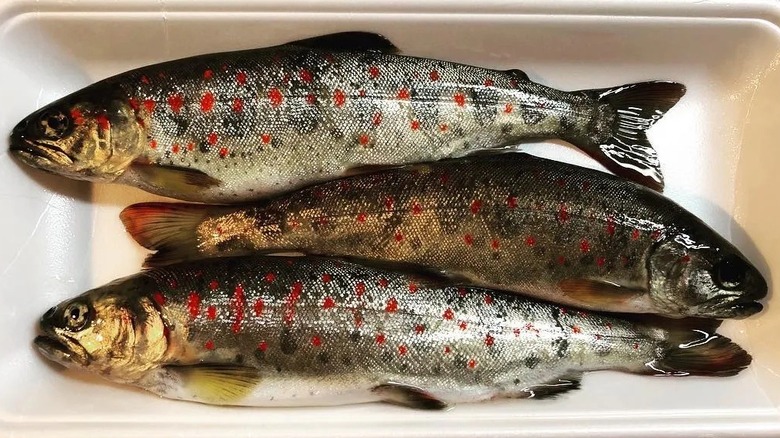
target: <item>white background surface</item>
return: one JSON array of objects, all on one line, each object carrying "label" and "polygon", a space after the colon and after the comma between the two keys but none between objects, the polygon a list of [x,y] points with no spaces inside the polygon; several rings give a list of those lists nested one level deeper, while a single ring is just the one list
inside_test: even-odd
[{"label": "white background surface", "polygon": [[[165,400],[49,366],[31,347],[37,318],[54,303],[138,269],[144,253],[126,236],[116,215],[124,205],[154,197],[132,188],[81,184],[19,167],[7,154],[7,134],[23,116],[55,99],[99,79],[137,66],[201,53],[259,47],[335,31],[362,30],[385,34],[405,53],[498,68],[521,68],[534,80],[562,89],[596,88],[652,79],[674,80],[687,84],[688,95],[651,130],[650,137],[660,156],[667,183],[667,194],[704,219],[746,253],[769,278],[780,274],[777,175],[780,171],[778,138],[780,74],[776,69],[780,52],[780,2],[604,1],[595,2],[545,1],[503,2],[496,0],[308,2],[299,0],[261,2],[237,1],[10,1],[0,4],[0,276],[0,436],[81,436],[88,431],[114,436],[153,434],[187,437],[229,435],[445,436],[586,435],[643,436],[710,434],[742,436],[748,433],[776,436],[780,431],[780,351],[777,333],[780,328],[780,307],[771,300],[765,313],[746,321],[725,323],[722,330],[754,354],[754,365],[737,377],[725,379],[640,377],[608,372],[587,374],[581,390],[552,401],[507,401],[459,406],[449,412],[423,413],[380,404],[331,408],[281,409],[218,408]],[[578,151],[561,143],[526,146],[530,152],[593,167],[597,166]]]}]

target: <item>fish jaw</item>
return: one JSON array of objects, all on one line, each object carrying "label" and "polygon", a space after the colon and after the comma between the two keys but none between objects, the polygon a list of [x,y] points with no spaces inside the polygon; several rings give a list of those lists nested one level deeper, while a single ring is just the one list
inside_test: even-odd
[{"label": "fish jaw", "polygon": [[57,337],[44,335],[39,335],[33,341],[38,350],[43,356],[52,361],[68,368],[74,368],[85,367],[89,365],[89,360],[88,355],[84,349],[76,343],[61,337]]}]

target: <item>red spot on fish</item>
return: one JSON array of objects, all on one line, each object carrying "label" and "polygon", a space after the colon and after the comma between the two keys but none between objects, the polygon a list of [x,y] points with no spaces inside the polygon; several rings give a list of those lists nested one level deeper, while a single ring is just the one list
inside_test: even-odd
[{"label": "red spot on fish", "polygon": [[629,265],[631,261],[626,255],[621,255],[621,262],[624,267],[630,266]]},{"label": "red spot on fish", "polygon": [[401,242],[405,239],[404,238],[403,234],[399,231],[397,231],[394,236],[395,241],[397,242]]},{"label": "red spot on fish", "polygon": [[320,347],[322,343],[322,341],[320,337],[316,335],[314,335],[313,337],[312,335],[311,342],[312,346],[316,347]]},{"label": "red spot on fish", "polygon": [[153,139],[151,141],[150,139],[149,145],[151,149],[156,149],[157,147],[157,141]]},{"label": "red spot on fish", "polygon": [[518,86],[518,81],[515,79],[511,79],[510,82],[510,86],[514,88],[517,88]]},{"label": "red spot on fish", "polygon": [[204,343],[204,347],[208,350],[214,350],[215,346],[214,342],[211,340],[209,340]]},{"label": "red spot on fish", "polygon": [[582,184],[582,191],[583,191],[587,192],[590,188],[591,186],[591,182],[587,181],[583,181]]},{"label": "red spot on fish", "polygon": [[188,300],[187,304],[190,317],[194,319],[200,314],[200,306],[201,300],[199,294],[195,291],[191,291],[188,296]]},{"label": "red spot on fish", "polygon": [[563,178],[559,178],[556,180],[556,184],[560,187],[565,187],[566,185],[566,180]]},{"label": "red spot on fish", "polygon": [[509,103],[506,103],[504,109],[504,113],[509,114],[513,112],[513,104]]},{"label": "red spot on fish", "polygon": [[203,78],[207,80],[212,78],[213,76],[213,71],[210,69],[206,69],[203,74]]},{"label": "red spot on fish", "polygon": [[324,273],[321,278],[324,284],[325,283],[329,283],[332,279],[331,275],[327,273]]},{"label": "red spot on fish", "polygon": [[465,105],[465,95],[462,93],[456,93],[454,96],[454,100],[457,105],[462,107],[463,106]]},{"label": "red spot on fish", "polygon": [[209,144],[212,145],[216,144],[218,140],[218,136],[216,133],[212,132],[213,133],[209,133],[206,139]]},{"label": "red spot on fish", "polygon": [[493,337],[489,334],[487,334],[484,342],[486,346],[493,346],[494,344],[494,337]]},{"label": "red spot on fish", "polygon": [[615,233],[616,227],[615,223],[615,219],[613,215],[609,215],[607,219],[606,232],[609,236],[613,236]]},{"label": "red spot on fish", "polygon": [[388,287],[389,284],[388,280],[384,278],[380,278],[378,283],[380,287],[384,288]]},{"label": "red spot on fish", "polygon": [[610,323],[606,323],[605,326],[607,328],[610,330],[612,330],[612,324]]},{"label": "red spot on fish", "polygon": [[272,106],[276,107],[281,105],[283,101],[283,95],[279,89],[277,88],[272,88],[268,91],[267,95],[270,102]]},{"label": "red spot on fish", "polygon": [[215,99],[214,95],[210,92],[206,92],[202,97],[200,103],[201,110],[204,112],[210,112],[213,108],[215,103]]},{"label": "red spot on fish", "polygon": [[417,324],[415,328],[415,330],[416,334],[420,334],[424,333],[425,329],[425,326],[422,324]]},{"label": "red spot on fish", "polygon": [[[70,113],[71,117],[76,125],[82,125],[84,121],[83,116],[80,110],[73,108],[75,109],[71,109]],[[132,105],[132,101],[135,99],[131,99],[131,107]],[[137,106],[137,101],[136,104]],[[133,108],[136,109],[138,108]]]},{"label": "red spot on fish", "polygon": [[340,107],[344,105],[346,101],[346,97],[345,93],[341,90],[340,89],[336,89],[333,94],[333,98],[334,104],[338,107]]},{"label": "red spot on fish", "polygon": [[355,292],[358,297],[359,298],[363,296],[366,290],[366,287],[364,282],[357,282],[355,286]]},{"label": "red spot on fish", "polygon": [[562,223],[566,223],[569,219],[569,213],[567,207],[564,203],[561,203],[558,213],[558,220]]},{"label": "red spot on fish", "polygon": [[166,99],[171,109],[175,113],[179,113],[183,106],[184,102],[183,98],[181,94],[175,94]]},{"label": "red spot on fish", "polygon": [[375,342],[379,345],[381,345],[385,343],[386,339],[385,335],[381,333],[380,333],[375,336]]},{"label": "red spot on fish", "polygon": [[467,323],[464,321],[460,321],[459,324],[459,328],[462,330],[466,330],[467,326]]},{"label": "red spot on fish", "polygon": [[467,293],[467,291],[465,287],[459,287],[458,290],[458,295],[461,297],[465,297]]},{"label": "red spot on fish", "polygon": [[216,307],[214,305],[210,305],[207,309],[207,319],[210,320],[214,320],[216,319],[217,311]]},{"label": "red spot on fish", "polygon": [[536,242],[536,240],[534,236],[527,236],[527,238],[525,240],[526,246],[527,244],[530,248],[531,247],[535,246]]},{"label": "red spot on fish", "polygon": [[440,78],[439,72],[436,70],[432,70],[429,74],[430,79],[433,81],[438,81]]},{"label": "red spot on fish", "polygon": [[171,279],[168,284],[171,289],[175,289],[178,287],[178,283],[175,279]]},{"label": "red spot on fish", "polygon": [[451,347],[449,346],[445,346],[444,351],[445,354],[447,354],[451,353]]},{"label": "red spot on fish", "polygon": [[442,185],[447,184],[447,183],[449,180],[449,175],[446,173],[442,173],[439,178]]},{"label": "red spot on fish", "polygon": [[598,267],[602,267],[605,265],[606,261],[607,260],[603,257],[599,257],[596,259],[596,263]]},{"label": "red spot on fish", "polygon": [[475,368],[477,364],[475,359],[470,359],[467,364],[468,368],[473,369]]},{"label": "red spot on fish", "polygon": [[152,113],[156,105],[156,102],[150,99],[146,99],[145,101],[144,99],[143,105],[147,113]]},{"label": "red spot on fish", "polygon": [[686,254],[680,258],[680,261],[683,263],[689,263],[691,259],[690,255]]},{"label": "red spot on fish", "polygon": [[96,116],[96,120],[98,125],[101,130],[106,131],[110,129],[110,123],[108,117],[104,114],[98,114],[100,115]]},{"label": "red spot on fish", "polygon": [[382,119],[382,114],[378,112],[374,114],[372,120],[373,125],[378,125],[381,123]]},{"label": "red spot on fish", "polygon": [[360,89],[358,93],[360,97],[365,97],[366,95],[366,91],[364,89]]},{"label": "red spot on fish", "polygon": [[398,346],[398,351],[400,355],[405,355],[408,351],[408,349],[406,345],[405,345],[402,344]]},{"label": "red spot on fish", "polygon": [[228,149],[225,147],[221,147],[219,151],[219,155],[221,158],[225,158],[228,154]]},{"label": "red spot on fish", "polygon": [[492,305],[494,301],[493,297],[491,295],[487,294],[486,294],[484,298],[485,304],[488,305]]},{"label": "red spot on fish", "polygon": [[388,301],[386,305],[385,311],[389,313],[393,313],[397,311],[398,307],[398,303],[395,297],[391,297]]},{"label": "red spot on fish", "polygon": [[180,146],[177,144],[173,144],[171,150],[173,154],[178,154],[180,151]]},{"label": "red spot on fish", "polygon": [[232,106],[232,110],[235,112],[241,112],[243,109],[244,105],[243,100],[239,98],[235,98],[233,101]]},{"label": "red spot on fish", "polygon": [[315,104],[317,100],[315,95],[311,93],[310,93],[306,95],[306,100],[308,104],[313,105]]},{"label": "red spot on fish", "polygon": [[588,240],[586,239],[582,239],[580,243],[580,249],[582,253],[588,253],[590,250],[590,244]]},{"label": "red spot on fish", "polygon": [[140,81],[145,84],[149,84],[150,82],[147,76],[146,75],[142,75],[140,78]]},{"label": "red spot on fish", "polygon": [[297,303],[300,298],[303,288],[303,284],[299,281],[295,281],[291,287],[290,294],[285,298],[283,317],[284,322],[288,325],[292,324],[295,316],[296,307]]},{"label": "red spot on fish", "polygon": [[365,222],[367,218],[367,214],[364,212],[362,212],[357,215],[356,220],[361,223]]},{"label": "red spot on fish", "polygon": [[364,146],[365,146],[369,143],[370,139],[368,135],[366,134],[361,134],[359,137],[359,143]]},{"label": "red spot on fish", "polygon": [[[135,98],[130,98],[128,101],[129,104],[134,111],[138,111],[140,107],[138,100]],[[75,110],[72,110],[71,114],[73,114],[73,111],[78,111],[78,110],[73,109]],[[82,114],[79,112],[78,112],[78,114]],[[74,119],[76,118],[75,116]]]},{"label": "red spot on fish", "polygon": [[422,208],[420,204],[418,202],[414,202],[412,206],[412,212],[414,215],[418,215],[422,212]]},{"label": "red spot on fish", "polygon": [[568,309],[563,307],[559,307],[559,312],[560,310],[561,314],[563,314],[565,315],[569,313]]},{"label": "red spot on fish", "polygon": [[486,78],[488,79],[485,79],[484,84],[486,87],[490,87],[494,85],[494,81],[490,78]]},{"label": "red spot on fish", "polygon": [[506,200],[507,206],[508,208],[513,209],[517,207],[517,198],[514,196],[508,196]]},{"label": "red spot on fish", "polygon": [[266,144],[270,143],[272,138],[270,134],[262,134],[261,137],[261,141],[265,144]]},{"label": "red spot on fish", "polygon": [[640,237],[640,231],[637,229],[633,229],[631,235],[631,239],[634,240],[638,240]]},{"label": "red spot on fish", "polygon": [[394,198],[392,197],[386,197],[385,200],[385,206],[387,210],[392,210],[394,205]]},{"label": "red spot on fish", "polygon": [[575,325],[571,327],[573,333],[578,334],[582,332],[581,328],[579,326]]},{"label": "red spot on fish", "polygon": [[470,207],[470,211],[474,214],[478,214],[482,206],[482,202],[480,200],[476,199],[471,202]]},{"label": "red spot on fish", "polygon": [[327,225],[329,220],[327,216],[321,216],[317,218],[317,223],[322,226]]},{"label": "red spot on fish", "polygon": [[397,96],[397,98],[400,99],[409,99],[410,97],[410,91],[406,88],[402,88],[398,91]]},{"label": "red spot on fish", "polygon": [[189,142],[187,145],[188,152],[189,151],[193,151],[195,146],[193,142]]},{"label": "red spot on fish", "polygon": [[639,344],[635,342],[634,344],[633,342],[633,349],[637,350],[639,348]]},{"label": "red spot on fish", "polygon": [[368,72],[371,78],[376,78],[379,76],[380,72],[379,68],[377,66],[373,65],[369,67]]},{"label": "red spot on fish", "polygon": [[602,339],[602,335],[598,334],[595,334],[594,336],[596,340],[600,340]]},{"label": "red spot on fish", "polygon": [[454,313],[452,309],[451,308],[447,308],[444,312],[443,314],[443,318],[447,320],[451,320],[454,319]]},{"label": "red spot on fish", "polygon": [[563,256],[559,256],[557,259],[558,264],[560,265],[564,265],[566,262],[566,258]]},{"label": "red spot on fish", "polygon": [[313,76],[312,72],[306,69],[301,69],[299,73],[299,76],[302,82],[309,83],[313,82]]},{"label": "red spot on fish", "polygon": [[417,120],[412,120],[411,123],[411,129],[414,130],[418,130],[420,127],[420,122]]},{"label": "red spot on fish", "polygon": [[443,132],[447,131],[448,129],[448,125],[446,124],[441,124],[439,127],[440,131]]},{"label": "red spot on fish", "polygon": [[499,250],[500,246],[500,241],[497,239],[493,239],[491,242],[491,248],[494,250]]},{"label": "red spot on fish", "polygon": [[236,81],[237,81],[239,85],[245,85],[247,80],[247,76],[245,72],[238,72],[236,75]]},{"label": "red spot on fish", "polygon": [[268,272],[265,276],[264,278],[266,282],[270,283],[274,282],[276,278],[276,274],[272,272]]},{"label": "red spot on fish", "polygon": [[239,284],[235,287],[234,292],[231,302],[231,306],[235,317],[231,327],[233,333],[239,333],[241,329],[241,324],[243,320],[245,312],[245,305],[246,305],[243,286]]},{"label": "red spot on fish", "polygon": [[409,288],[410,293],[415,293],[418,289],[418,285],[415,283],[410,281]]},{"label": "red spot on fish", "polygon": [[166,298],[164,296],[161,292],[155,292],[153,295],[153,300],[160,306],[164,306],[166,302]]},{"label": "red spot on fish", "polygon": [[360,314],[354,314],[354,323],[356,327],[361,327],[363,323],[363,320]]},{"label": "red spot on fish", "polygon": [[464,237],[464,241],[466,245],[471,246],[473,245],[473,236],[470,234],[465,234]]},{"label": "red spot on fish", "polygon": [[658,229],[654,230],[653,230],[650,236],[652,240],[657,241],[662,237],[662,231]]},{"label": "red spot on fish", "polygon": [[261,316],[263,312],[264,308],[264,301],[261,299],[259,299],[254,303],[253,308],[255,316]]},{"label": "red spot on fish", "polygon": [[258,345],[258,349],[259,351],[264,352],[267,350],[268,346],[266,341],[261,341]]}]

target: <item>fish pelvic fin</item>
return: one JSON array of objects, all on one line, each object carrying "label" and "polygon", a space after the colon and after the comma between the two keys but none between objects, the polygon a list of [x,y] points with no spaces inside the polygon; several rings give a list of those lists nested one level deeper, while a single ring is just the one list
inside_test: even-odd
[{"label": "fish pelvic fin", "polygon": [[667,376],[686,376],[690,375],[723,377],[736,375],[751,364],[753,358],[746,351],[726,337],[722,336],[707,328],[706,324],[700,329],[685,328],[671,329],[668,333],[668,347],[662,351],[656,359],[645,364],[644,374]]},{"label": "fish pelvic fin", "polygon": [[198,253],[197,228],[208,215],[210,207],[197,204],[152,202],[135,204],[124,209],[120,214],[120,218],[127,231],[136,242],[146,248],[157,252],[149,256],[144,263],[146,267],[166,265],[177,262],[206,257]]},{"label": "fish pelvic fin", "polygon": [[534,399],[539,400],[556,398],[566,392],[579,389],[581,385],[582,373],[576,373],[572,372],[546,382],[530,386],[523,388],[518,392],[508,396],[512,398]]},{"label": "fish pelvic fin", "polygon": [[624,85],[613,88],[583,91],[585,94],[594,99],[600,104],[607,104],[612,111],[603,112],[613,118],[608,140],[586,146],[584,150],[615,174],[661,192],[665,184],[656,150],[652,147],[645,132],[662,117],[667,111],[673,107],[686,92],[685,86],[676,82],[655,81]]},{"label": "fish pelvic fin", "polygon": [[436,398],[432,395],[421,389],[413,386],[397,383],[390,382],[373,387],[372,392],[380,397],[383,402],[423,410],[442,410],[446,409],[450,406],[443,401]]}]

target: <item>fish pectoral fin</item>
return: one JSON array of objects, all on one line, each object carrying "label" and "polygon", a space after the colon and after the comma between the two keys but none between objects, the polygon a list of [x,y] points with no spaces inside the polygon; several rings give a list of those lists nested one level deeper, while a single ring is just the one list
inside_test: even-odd
[{"label": "fish pectoral fin", "polygon": [[629,301],[636,298],[641,295],[645,294],[645,291],[621,286],[611,283],[603,281],[577,278],[578,279],[567,279],[559,282],[559,286],[564,295],[575,300],[586,307],[609,311],[621,311],[620,307]]},{"label": "fish pectoral fin", "polygon": [[379,385],[373,388],[372,392],[381,397],[383,402],[399,405],[416,409],[429,410],[440,410],[447,409],[449,405],[421,389],[413,386],[391,382]]},{"label": "fish pectoral fin", "polygon": [[387,38],[379,34],[368,32],[357,32],[345,32],[329,34],[295,41],[287,44],[291,45],[300,46],[313,49],[339,51],[375,51],[394,54],[399,52],[399,49]]},{"label": "fish pectoral fin", "polygon": [[541,400],[554,398],[568,391],[579,389],[581,385],[582,374],[568,374],[544,383],[523,388],[515,397],[518,398],[531,398]]},{"label": "fish pectoral fin", "polygon": [[163,188],[169,191],[185,193],[195,193],[202,189],[214,187],[220,185],[221,181],[208,175],[200,170],[170,166],[139,162],[133,162],[130,167],[135,174],[145,183],[158,188]]},{"label": "fish pectoral fin", "polygon": [[209,364],[200,364],[184,366],[166,366],[167,371],[180,377],[183,384],[195,399],[205,403],[221,405],[235,405],[245,398],[257,386],[261,379],[259,371],[252,368],[229,365]]}]

